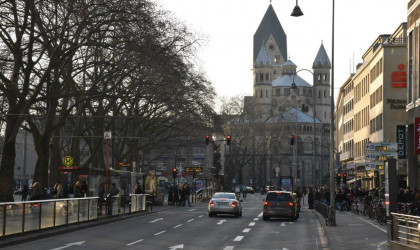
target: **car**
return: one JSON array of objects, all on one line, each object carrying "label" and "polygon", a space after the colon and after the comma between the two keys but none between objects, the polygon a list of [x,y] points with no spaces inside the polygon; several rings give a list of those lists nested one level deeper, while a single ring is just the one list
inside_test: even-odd
[{"label": "car", "polygon": [[217,216],[219,214],[232,214],[236,217],[242,216],[242,207],[241,203],[237,198],[235,194],[236,193],[222,192],[216,192],[212,197],[209,202],[208,207],[208,213],[209,217]]},{"label": "car", "polygon": [[263,213],[263,220],[267,220],[274,217],[284,217],[288,218],[294,222],[299,216],[298,205],[294,196],[293,193],[285,191],[268,191],[266,195],[264,200]]},{"label": "car", "polygon": [[249,186],[246,186],[245,192],[248,193],[254,194],[254,190],[253,187]]}]

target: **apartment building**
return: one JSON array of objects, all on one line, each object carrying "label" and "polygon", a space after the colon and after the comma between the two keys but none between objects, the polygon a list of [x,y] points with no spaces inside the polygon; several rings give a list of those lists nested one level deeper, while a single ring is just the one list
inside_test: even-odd
[{"label": "apartment building", "polygon": [[420,145],[419,132],[420,124],[419,120],[420,114],[420,74],[419,76],[420,62],[419,54],[420,52],[420,1],[416,0],[411,0],[408,4],[407,33],[408,35],[407,40],[407,57],[406,61],[407,69],[406,93],[407,103],[406,107],[407,115],[406,143],[407,151],[407,167],[408,185],[412,187],[419,185],[419,173],[418,158]]},{"label": "apartment building", "polygon": [[[349,78],[343,85],[341,94],[343,111],[337,119],[341,122],[338,128],[342,130],[342,135],[337,137],[337,144],[340,148],[340,165],[352,178],[348,178],[349,182],[361,181],[356,185],[368,188],[383,186],[383,162],[366,160],[365,155],[365,147],[367,143],[397,142],[397,130],[398,126],[405,126],[406,120],[405,106],[406,102],[406,89],[400,78],[405,73],[406,55],[406,23],[402,23],[392,35],[379,35],[372,44],[362,56],[363,62],[357,66],[356,73]],[[398,173],[400,180],[405,181],[407,177],[405,156],[401,154],[398,160]]]}]

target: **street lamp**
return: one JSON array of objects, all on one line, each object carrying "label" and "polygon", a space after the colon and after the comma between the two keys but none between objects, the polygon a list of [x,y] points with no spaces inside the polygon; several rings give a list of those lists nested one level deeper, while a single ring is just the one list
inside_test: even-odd
[{"label": "street lamp", "polygon": [[[335,0],[332,0],[332,54],[331,77],[331,108],[330,113],[331,111],[330,118],[331,118],[330,125],[330,207],[328,215],[328,221],[330,226],[336,226],[335,213],[335,197],[334,166],[335,165],[334,158],[334,29],[335,7]],[[298,5],[298,1],[296,0],[296,5],[291,15],[291,16],[298,17],[303,15],[303,13]]]},{"label": "street lamp", "polygon": [[[312,92],[313,98],[313,155],[312,180],[312,184],[315,185],[315,176],[316,156],[316,147],[315,143],[316,131],[315,127],[316,123],[316,119],[315,98],[315,92],[316,94],[314,80],[313,78],[313,91]],[[301,69],[297,71],[296,72],[293,76],[292,81],[292,88],[296,88],[296,85],[294,81],[295,77],[299,71],[306,71],[312,74],[313,77],[315,77],[314,76],[313,72],[307,69]],[[302,178],[303,180],[303,176],[302,174]],[[302,172],[303,174],[303,169]]]}]

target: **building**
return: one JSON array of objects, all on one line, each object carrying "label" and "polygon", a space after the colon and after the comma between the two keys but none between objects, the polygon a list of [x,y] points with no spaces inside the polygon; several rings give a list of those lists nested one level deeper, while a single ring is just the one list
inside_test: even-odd
[{"label": "building", "polygon": [[[363,62],[357,65],[356,72],[342,85],[337,107],[339,135],[337,143],[341,152],[340,165],[343,171],[348,171],[350,183],[361,179],[360,185],[367,188],[372,188],[384,185],[384,161],[377,159],[367,159],[365,149],[366,143],[377,143],[398,142],[397,130],[405,127],[406,119],[406,113],[401,111],[405,110],[406,100],[406,84],[401,76],[405,75],[406,49],[406,23],[402,23],[392,35],[379,35],[362,57]],[[401,183],[407,179],[405,153],[398,152],[397,170]]]},{"label": "building", "polygon": [[[251,163],[241,169],[242,173],[231,178],[243,183],[257,186],[270,185],[278,185],[280,176],[293,176],[295,183],[299,186],[324,184],[328,181],[329,163],[329,129],[331,105],[330,98],[330,77],[331,63],[322,43],[318,51],[314,53],[314,60],[312,70],[303,69],[313,74],[313,86],[298,75],[297,67],[287,56],[287,36],[271,4],[270,4],[254,36],[253,63],[253,96],[245,97],[245,110],[247,119],[242,119],[243,123],[237,122],[231,123],[229,129],[235,137],[234,124],[238,128],[245,125],[253,128],[247,136],[253,137],[250,147],[254,149],[246,152],[255,156]],[[291,146],[290,136],[294,136],[295,144]],[[256,171],[259,176],[254,175]],[[251,178],[249,173],[253,173]]]},{"label": "building", "polygon": [[406,109],[407,113],[407,120],[406,122],[407,126],[406,133],[407,159],[408,164],[407,167],[408,185],[412,187],[419,185],[419,169],[418,160],[420,140],[417,132],[420,127],[418,117],[420,117],[420,77],[419,73],[420,63],[420,59],[419,55],[420,49],[420,26],[419,22],[420,18],[420,2],[412,0],[408,4],[407,33],[408,34],[407,55],[406,63],[407,67],[407,91],[406,95],[407,101]]}]

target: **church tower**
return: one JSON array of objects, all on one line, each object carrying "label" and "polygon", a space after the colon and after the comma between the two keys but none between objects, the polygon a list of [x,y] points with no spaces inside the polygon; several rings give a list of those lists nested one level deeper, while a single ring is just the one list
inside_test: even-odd
[{"label": "church tower", "polygon": [[257,120],[263,121],[272,116],[272,95],[273,93],[272,82],[281,72],[281,65],[286,61],[287,55],[287,39],[284,31],[271,4],[270,4],[254,36],[254,42],[253,63],[255,110]]},{"label": "church tower", "polygon": [[331,96],[330,92],[331,90],[330,79],[330,75],[331,63],[323,45],[321,44],[313,64],[314,81],[315,107],[316,117],[324,123],[330,123],[331,109]]}]

